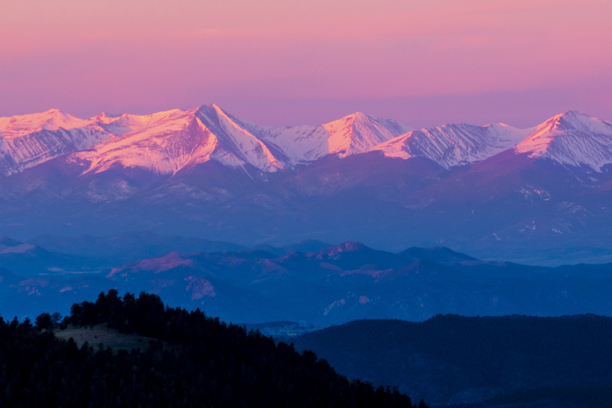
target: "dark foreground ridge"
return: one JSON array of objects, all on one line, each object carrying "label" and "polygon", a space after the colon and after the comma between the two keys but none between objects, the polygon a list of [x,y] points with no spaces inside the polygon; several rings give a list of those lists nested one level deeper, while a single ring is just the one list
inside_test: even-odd
[{"label": "dark foreground ridge", "polygon": [[[150,337],[149,345],[141,349],[117,350],[86,343],[79,348],[73,340],[60,340],[53,335],[53,318],[47,314],[39,315],[34,327],[28,319],[20,324],[16,319],[9,323],[0,318],[0,406],[5,407],[233,407],[414,407],[409,397],[387,387],[374,389],[370,383],[351,381],[335,372],[325,360],[320,360],[312,351],[296,352],[293,346],[283,343],[275,344],[274,340],[238,326],[226,324],[207,316],[199,310],[189,312],[183,309],[166,307],[158,296],[142,293],[137,298],[127,293],[122,300],[114,289],[106,294],[101,293],[95,303],[87,302],[73,305],[70,317],[64,319],[62,325],[91,326],[103,323],[120,332]],[[422,401],[417,407],[424,408]]]},{"label": "dark foreground ridge", "polygon": [[474,407],[535,408],[596,407],[609,408],[612,404],[612,318],[592,315],[580,315],[551,318],[523,316],[483,317],[466,317],[454,315],[440,315],[423,322],[410,322],[395,320],[362,320],[305,334],[293,340],[297,349],[310,349],[326,360],[340,373],[350,378],[358,378],[378,384],[388,384],[416,398],[423,398],[431,405]]}]

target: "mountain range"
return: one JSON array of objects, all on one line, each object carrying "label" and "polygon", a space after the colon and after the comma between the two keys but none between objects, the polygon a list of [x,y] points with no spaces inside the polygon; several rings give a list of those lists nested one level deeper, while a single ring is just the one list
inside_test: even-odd
[{"label": "mountain range", "polygon": [[42,234],[78,235],[82,234],[111,235],[144,230],[232,242],[249,247],[261,244],[280,246],[307,239],[334,242],[358,240],[375,247],[398,251],[404,247],[443,245],[487,259],[500,258],[542,264],[587,261],[610,261],[612,253],[608,230],[612,227],[611,200],[612,124],[575,111],[564,112],[530,129],[518,129],[501,123],[482,126],[450,124],[435,128],[415,130],[397,121],[356,113],[320,126],[264,127],[235,117],[214,104],[186,110],[172,110],[143,116],[102,114],[82,120],[56,110],[0,119],[0,233],[26,240]]},{"label": "mountain range", "polygon": [[[303,322],[305,326],[327,326],[364,318],[392,318],[419,322],[440,313],[456,313],[469,316],[523,314],[541,316],[556,316],[581,313],[612,315],[610,264],[565,266],[554,268],[521,265],[507,262],[488,262],[445,248],[409,248],[397,253],[375,250],[355,241],[334,245],[309,241],[281,248],[232,249],[228,243],[158,236],[143,233],[104,238],[84,237],[77,238],[41,237],[26,243],[4,238],[0,243],[0,315],[6,316],[34,317],[46,309],[66,314],[71,305],[79,298],[93,298],[101,292],[114,288],[121,292],[158,294],[172,306],[204,310],[208,314],[234,323]],[[53,251],[68,246],[72,249],[72,255]],[[197,252],[188,253],[176,251],[180,247]]]}]

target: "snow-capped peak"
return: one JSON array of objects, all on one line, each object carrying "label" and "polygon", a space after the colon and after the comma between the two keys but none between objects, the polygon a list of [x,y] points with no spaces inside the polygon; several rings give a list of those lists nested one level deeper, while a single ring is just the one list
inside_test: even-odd
[{"label": "snow-capped peak", "polygon": [[533,133],[514,148],[517,154],[527,154],[533,158],[543,157],[551,159],[561,164],[578,167],[585,166],[599,172],[604,165],[612,163],[612,124],[576,111],[568,111],[562,114],[554,116],[537,127]]},{"label": "snow-capped peak", "polygon": [[543,134],[549,132],[557,132],[570,131],[586,133],[602,134],[606,134],[610,133],[610,128],[611,124],[609,123],[574,110],[570,110],[561,114],[555,115],[537,127],[532,136],[538,134]]},{"label": "snow-capped peak", "polygon": [[65,114],[57,109],[51,109],[44,112],[32,114],[11,116],[12,117],[0,117],[0,136],[5,139],[19,137],[44,130],[54,131],[61,129],[67,130],[77,128],[84,127],[91,124],[91,121],[80,119],[68,114]]},{"label": "snow-capped peak", "polygon": [[517,154],[527,154],[531,157],[546,157],[565,165],[589,167],[597,171],[612,161],[612,124],[575,111],[569,111],[551,118],[535,128],[522,130],[501,123],[482,126],[456,124],[413,130],[397,121],[377,117],[358,112],[319,126],[264,127],[235,117],[213,103],[188,110],[175,109],[146,115],[113,115],[102,113],[88,119],[80,119],[55,109],[39,113],[0,118],[0,173],[9,175],[67,153],[73,153],[67,160],[83,163],[88,171],[104,171],[115,165],[146,168],[160,174],[173,174],[185,167],[213,160],[230,167],[253,166],[262,171],[270,172],[300,164],[305,164],[329,155],[341,157],[378,150],[388,157],[407,159],[414,157],[425,157],[447,168],[481,161],[513,147]]},{"label": "snow-capped peak", "polygon": [[394,138],[371,149],[373,151],[380,151],[387,157],[407,159],[414,157],[424,157],[434,161],[446,168],[473,163],[485,159],[514,146],[522,140],[530,133],[532,129],[522,130],[501,123],[482,126],[476,126],[464,124],[449,124],[434,128],[426,128],[409,132]]},{"label": "snow-capped peak", "polygon": [[353,154],[364,152],[398,135],[406,132],[410,130],[407,126],[395,121],[376,117],[364,114],[360,112],[356,112],[339,120],[322,125],[330,134],[328,141],[328,153],[337,155],[343,157]]},{"label": "snow-capped peak", "polygon": [[[283,164],[277,159],[265,142],[258,137],[263,129],[249,122],[238,119],[227,113],[214,103],[210,106],[203,106],[198,109],[198,117],[203,120],[204,124],[215,133],[224,146],[224,149],[236,157],[264,171],[275,171],[282,168]],[[220,156],[218,160],[223,161]]]},{"label": "snow-capped peak", "polygon": [[114,115],[110,115],[103,113],[89,120],[93,120],[109,132],[116,135],[120,135],[130,131],[134,131],[153,126],[171,118],[180,116],[185,111],[178,109],[172,109],[174,110],[163,111],[147,115],[136,115],[130,114]]},{"label": "snow-capped peak", "polygon": [[319,126],[296,126],[281,128],[267,128],[262,137],[280,148],[287,156],[291,163],[295,164],[313,161],[328,155],[335,155],[339,157],[345,157],[350,155],[364,152],[385,141],[410,130],[408,126],[394,120],[380,118],[358,112]]},{"label": "snow-capped peak", "polygon": [[102,172],[116,165],[145,168],[160,174],[173,174],[185,167],[213,160],[232,167],[238,167],[249,164],[263,171],[276,171],[284,166],[264,143],[216,105],[203,106],[185,111],[178,110],[163,112],[145,117],[125,117],[123,121],[134,129],[96,145],[92,150],[73,154],[69,160],[88,164],[87,171]]},{"label": "snow-capped peak", "polygon": [[112,136],[112,132],[108,131],[103,124],[99,123],[95,118],[87,119],[80,119],[64,113],[57,109],[53,109],[39,113],[0,118],[0,173],[7,175],[13,174],[61,155],[88,148]]}]

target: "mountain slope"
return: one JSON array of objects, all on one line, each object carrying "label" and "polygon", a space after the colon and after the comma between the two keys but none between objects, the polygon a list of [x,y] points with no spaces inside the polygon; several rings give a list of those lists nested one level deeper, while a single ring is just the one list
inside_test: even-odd
[{"label": "mountain slope", "polygon": [[463,124],[450,124],[431,129],[415,130],[387,141],[371,149],[373,151],[381,151],[386,157],[408,159],[415,157],[424,157],[434,161],[447,169],[454,166],[470,164],[477,162],[492,156],[515,145],[521,141],[530,133],[530,129],[524,130],[518,129],[502,124],[494,124],[481,127]]},{"label": "mountain slope", "polygon": [[537,127],[535,131],[523,141],[513,148],[517,154],[526,154],[531,158],[547,158],[566,166],[583,167],[600,173],[603,166],[612,163],[612,124],[575,111],[569,111],[553,117]]},{"label": "mountain slope", "polygon": [[[531,263],[602,262],[611,260],[612,248],[607,237],[612,226],[612,174],[609,170],[609,123],[571,112],[552,118],[532,132],[501,125],[484,126],[450,125],[405,133],[405,126],[359,113],[320,127],[270,128],[243,121],[212,105],[186,111],[176,110],[150,115],[100,115],[90,120],[113,135],[89,149],[52,159],[0,179],[0,233],[26,240],[41,234],[92,234],[114,235],[141,230],[234,242],[250,247],[261,244],[278,247],[311,238],[327,242],[361,241],[373,247],[397,250],[412,246],[447,246],[485,259],[502,258]],[[60,118],[46,125],[50,130],[73,120]],[[5,122],[4,128],[17,135],[21,125],[10,128]],[[43,129],[41,124],[31,124],[30,129]]]},{"label": "mountain slope", "polygon": [[182,169],[212,160],[233,168],[249,165],[268,173],[318,160],[327,156],[343,157],[366,152],[381,152],[385,157],[407,159],[418,157],[426,158],[447,169],[479,162],[512,147],[517,154],[526,154],[531,158],[549,158],[564,165],[589,168],[599,172],[603,166],[612,162],[612,124],[574,111],[558,115],[531,129],[518,129],[502,124],[482,126],[451,124],[429,129],[413,130],[398,122],[357,112],[335,121],[318,126],[297,126],[281,128],[259,126],[231,115],[214,104],[184,111],[177,109],[143,116],[126,114],[118,116],[103,114],[84,120],[53,110],[37,114],[0,118],[0,170],[7,176],[67,153],[75,152],[67,162],[84,164],[87,172],[102,172],[118,166],[126,168],[142,168],[160,174],[171,175]]},{"label": "mountain slope", "polygon": [[545,407],[550,408],[573,407],[608,407],[612,391],[612,354],[608,340],[612,334],[612,318],[589,315],[567,316],[557,318],[520,316],[486,317],[465,317],[453,315],[437,316],[420,323],[393,320],[361,320],[304,334],[292,340],[298,350],[309,349],[326,359],[342,374],[350,378],[366,379],[376,384],[391,384],[418,398],[424,398],[437,406],[498,407]]},{"label": "mountain slope", "polygon": [[0,173],[6,175],[17,173],[25,169],[47,161],[60,155],[86,149],[109,138],[113,135],[95,119],[84,120],[65,114],[58,110],[53,109],[42,113],[0,118]]},{"label": "mountain slope", "polygon": [[293,163],[303,163],[316,160],[329,155],[344,157],[354,154],[365,152],[381,143],[410,130],[410,128],[396,121],[376,117],[358,112],[332,122],[318,126],[298,126],[282,128],[269,128],[265,138],[276,145],[286,153]]},{"label": "mountain slope", "polygon": [[250,165],[264,172],[273,172],[286,167],[319,159],[328,155],[344,156],[362,152],[411,129],[398,122],[359,113],[319,126],[297,126],[284,128],[264,127],[234,117],[214,104],[184,111],[177,109],[146,115],[123,114],[115,116],[102,113],[89,119],[80,119],[53,109],[43,113],[0,118],[0,171],[6,175],[13,174],[67,153],[78,152],[67,159],[69,163],[77,163],[85,166],[85,172],[103,172],[113,168],[140,168],[160,174],[174,174],[179,170],[213,160],[233,168]]},{"label": "mountain slope", "polygon": [[[37,328],[29,320],[22,323],[0,320],[0,359],[3,363],[0,379],[0,407],[83,407],[87,406],[114,407],[284,407],[415,408],[407,396],[383,387],[375,391],[373,386],[341,377],[324,361],[311,352],[297,353],[293,347],[239,326],[228,325],[201,312],[167,308],[158,296],[142,293],[137,297],[126,293],[122,300],[113,289],[106,295],[102,292],[95,302],[82,302],[71,307],[71,315],[57,327],[49,314],[50,310],[36,319]],[[129,351],[105,347],[104,342],[114,333],[132,334],[130,344],[121,340],[119,348],[130,347]],[[62,331],[70,321],[70,331],[90,340],[79,347],[73,339],[62,340],[70,335]]]},{"label": "mountain slope", "polygon": [[268,146],[254,135],[239,122],[215,105],[196,108],[186,111],[178,110],[158,113],[150,123],[99,144],[90,150],[73,154],[67,161],[87,163],[87,172],[102,172],[117,166],[128,168],[132,167],[141,168],[160,174],[173,174],[184,168],[214,160],[231,167],[239,167],[249,164],[262,171],[273,172],[284,167],[282,162],[276,158]]}]

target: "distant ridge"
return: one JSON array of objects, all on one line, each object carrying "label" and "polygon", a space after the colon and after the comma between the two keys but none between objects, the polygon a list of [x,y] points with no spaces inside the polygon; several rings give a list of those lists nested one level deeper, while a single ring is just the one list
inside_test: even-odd
[{"label": "distant ridge", "polygon": [[401,256],[425,260],[431,260],[442,263],[450,262],[473,261],[477,261],[477,259],[462,253],[457,252],[445,247],[422,248],[416,247],[411,247],[404,251],[400,252]]},{"label": "distant ridge", "polygon": [[569,111],[553,117],[537,127],[533,133],[514,148],[516,153],[528,155],[532,158],[547,158],[566,166],[586,167],[599,173],[604,165],[612,163],[612,124],[576,111]]},{"label": "distant ridge", "polygon": [[55,109],[40,113],[0,118],[0,172],[9,175],[71,152],[68,162],[79,163],[88,171],[101,172],[117,166],[143,168],[159,174],[173,174],[183,168],[214,160],[231,167],[252,166],[263,172],[272,172],[315,161],[330,155],[342,158],[373,151],[382,152],[386,157],[406,159],[423,156],[446,168],[478,162],[511,148],[534,157],[548,157],[560,163],[578,166],[586,165],[598,172],[604,164],[612,163],[612,124],[575,111],[570,111],[553,117],[535,128],[517,129],[501,123],[484,126],[449,124],[429,129],[414,130],[402,123],[357,112],[332,122],[318,126],[292,126],[280,128],[261,126],[235,117],[214,104],[184,111],[177,109],[146,115],[109,115],[104,113],[88,119],[80,119]]},{"label": "distant ridge", "polygon": [[[491,315],[522,314],[552,316],[580,313],[594,313],[612,316],[610,265],[567,265],[560,268],[529,266],[500,261],[486,262],[442,247],[409,249],[398,253],[376,250],[357,242],[348,242],[311,252],[291,250],[278,253],[260,248],[213,252],[191,251],[198,246],[203,250],[207,248],[205,241],[136,234],[128,237],[104,238],[81,237],[59,243],[59,249],[68,242],[75,242],[74,255],[50,252],[28,243],[30,250],[0,253],[0,314],[33,317],[50,306],[64,314],[72,303],[83,296],[93,297],[110,287],[122,291],[154,293],[164,297],[171,305],[194,309],[208,310],[223,319],[237,323],[257,323],[275,321],[305,322],[315,327],[326,326],[364,318],[394,318],[419,322],[440,313],[459,313],[465,315]],[[133,254],[127,263],[116,262],[127,258],[127,254],[112,247],[113,242],[127,245],[125,249]],[[100,257],[91,256],[96,247],[100,247]],[[303,251],[313,249],[309,243]],[[160,254],[164,248],[172,250]],[[148,253],[153,255],[136,258]]]},{"label": "distant ridge", "polygon": [[108,262],[117,264],[133,262],[140,259],[164,255],[170,252],[179,251],[186,253],[201,252],[212,252],[235,251],[247,248],[246,247],[228,242],[216,241],[172,235],[162,235],[149,231],[138,231],[113,236],[101,237],[90,235],[83,235],[71,237],[52,235],[44,235],[28,240],[28,242],[52,252],[103,259]]}]

